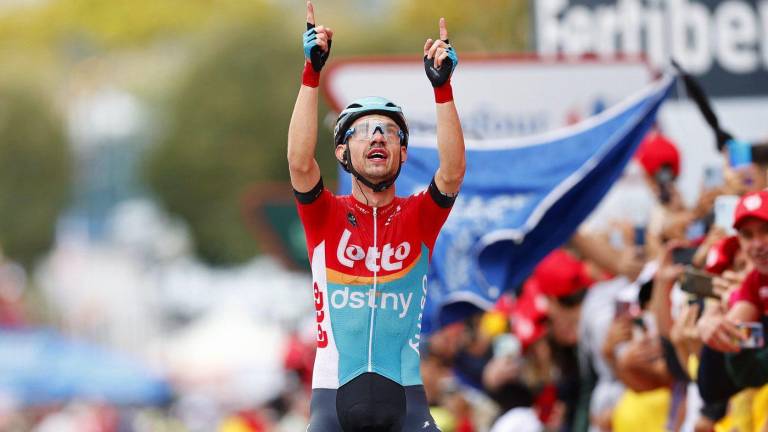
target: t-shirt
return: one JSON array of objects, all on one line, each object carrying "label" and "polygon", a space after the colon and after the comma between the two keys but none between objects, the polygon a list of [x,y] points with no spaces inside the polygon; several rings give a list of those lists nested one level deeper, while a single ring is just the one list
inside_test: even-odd
[{"label": "t-shirt", "polygon": [[325,189],[321,180],[311,192],[296,194],[298,213],[304,227],[312,273],[317,329],[317,349],[313,377],[313,388],[337,388],[363,373],[374,372],[405,386],[421,384],[419,351],[421,320],[427,294],[427,269],[436,238],[451,209],[454,200],[440,193],[433,181],[427,190],[404,198],[396,197],[390,204],[376,208],[361,203],[351,196],[337,196]]},{"label": "t-shirt", "polygon": [[730,299],[730,303],[732,304],[738,301],[746,301],[753,304],[764,316],[768,316],[768,276],[757,271],[756,269],[749,273],[740,287],[734,291]]},{"label": "t-shirt", "polygon": [[667,388],[653,390],[639,393],[628,389],[616,405],[613,412],[612,425],[613,432],[654,431],[663,431],[668,430],[666,426],[671,400],[671,391]]}]

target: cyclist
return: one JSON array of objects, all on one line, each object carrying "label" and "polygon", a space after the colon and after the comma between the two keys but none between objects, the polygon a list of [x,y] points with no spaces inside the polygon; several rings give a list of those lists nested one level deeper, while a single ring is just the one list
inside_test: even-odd
[{"label": "cyclist", "polygon": [[315,24],[313,4],[307,2],[307,31],[304,35],[305,64],[302,81],[289,126],[288,157],[290,176],[307,242],[312,271],[317,331],[317,353],[314,367],[309,432],[358,431],[438,431],[429,412],[419,370],[419,350],[421,317],[426,298],[426,273],[434,242],[456,198],[465,171],[465,154],[463,136],[451,89],[450,78],[458,60],[450,44],[444,18],[439,20],[439,40],[427,39],[424,48],[425,70],[434,88],[437,116],[437,141],[440,163],[431,183],[424,191],[406,198],[396,197],[394,183],[407,156],[408,128],[401,107],[381,97],[366,97],[353,102],[340,113],[334,130],[335,156],[344,169],[353,176],[352,195],[337,197],[324,187],[315,157],[319,75],[331,51],[332,29]]}]

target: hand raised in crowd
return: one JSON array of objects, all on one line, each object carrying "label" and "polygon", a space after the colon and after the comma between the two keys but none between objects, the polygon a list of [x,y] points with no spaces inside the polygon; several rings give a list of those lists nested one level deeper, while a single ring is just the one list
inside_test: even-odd
[{"label": "hand raised in crowd", "polygon": [[621,343],[626,342],[632,339],[632,318],[629,314],[625,315],[617,316],[612,322],[606,334],[601,351],[603,356],[609,364],[613,365],[615,361],[615,351],[617,346]]},{"label": "hand raised in crowd", "polygon": [[676,282],[685,269],[684,265],[675,263],[673,257],[674,250],[683,247],[687,244],[681,241],[670,241],[663,247],[663,251],[657,260],[658,268],[653,283],[653,289],[650,304],[650,309],[655,317],[659,334],[664,337],[669,337],[672,325],[670,292]]},{"label": "hand raised in crowd", "polygon": [[704,314],[698,322],[697,326],[703,342],[710,347],[718,351],[725,352],[740,352],[740,347],[739,342],[744,338],[743,334],[738,330],[736,323],[726,317],[726,307],[721,303],[713,301],[709,301],[706,306]]},{"label": "hand raised in crowd", "polygon": [[[636,231],[633,223],[625,220],[612,221],[612,224],[621,234],[623,244],[626,246],[620,250],[617,262],[618,273],[627,277],[628,279],[633,280],[637,278],[645,264],[645,251],[642,244],[636,244]],[[646,240],[642,239],[643,243]]]},{"label": "hand raised in crowd", "polygon": [[728,235],[723,228],[713,225],[709,230],[703,241],[697,249],[692,260],[693,265],[698,268],[702,268],[706,265],[707,255],[714,244]]},{"label": "hand raised in crowd", "polygon": [[709,214],[714,207],[714,202],[716,197],[725,193],[725,187],[713,187],[715,188],[703,189],[701,192],[693,208],[693,213],[696,219],[702,218]]},{"label": "hand raised in crowd", "polygon": [[503,385],[518,379],[521,371],[520,364],[520,359],[512,356],[503,355],[493,357],[487,364],[483,370],[482,377],[482,381],[485,388],[490,391],[496,391]]},{"label": "hand raised in crowd", "polygon": [[686,266],[674,263],[673,256],[673,251],[676,249],[685,247],[687,243],[680,241],[669,241],[664,247],[663,252],[658,259],[658,269],[654,278],[654,288],[659,287],[669,292],[684,270]]},{"label": "hand raised in crowd", "polygon": [[723,177],[725,182],[724,193],[736,195],[742,195],[748,192],[760,190],[766,188],[766,177],[764,169],[755,164],[749,164],[738,168],[734,168],[726,165],[723,170]]},{"label": "hand raised in crowd", "polygon": [[639,392],[653,390],[670,384],[671,378],[666,366],[662,353],[661,343],[658,337],[646,334],[639,338],[632,340],[617,358],[616,367],[617,376],[631,389]]},{"label": "hand raised in crowd", "polygon": [[714,292],[720,296],[722,304],[727,304],[728,298],[733,291],[741,285],[746,275],[745,272],[737,272],[730,270],[726,270],[718,276],[713,277],[712,283]]},{"label": "hand raised in crowd", "polygon": [[680,315],[674,322],[670,331],[670,339],[675,348],[678,360],[682,366],[687,365],[689,354],[698,354],[701,348],[702,342],[697,325],[697,320],[700,307],[698,303],[683,305]]}]

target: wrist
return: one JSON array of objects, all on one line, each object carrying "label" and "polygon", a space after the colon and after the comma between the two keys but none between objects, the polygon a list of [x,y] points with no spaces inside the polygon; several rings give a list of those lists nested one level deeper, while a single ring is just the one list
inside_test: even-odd
[{"label": "wrist", "polygon": [[309,60],[305,60],[304,68],[302,74],[302,84],[305,86],[315,88],[319,86],[320,74],[319,72],[315,71],[310,61]]},{"label": "wrist", "polygon": [[435,98],[435,102],[439,104],[440,103],[444,103],[448,102],[453,101],[453,97],[451,84],[450,79],[438,87],[433,87]]}]

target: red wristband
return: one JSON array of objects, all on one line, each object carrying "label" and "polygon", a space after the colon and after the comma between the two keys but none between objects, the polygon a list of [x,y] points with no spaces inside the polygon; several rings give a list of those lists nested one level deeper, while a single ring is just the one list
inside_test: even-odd
[{"label": "red wristband", "polygon": [[306,59],[304,69],[302,75],[302,84],[306,86],[315,88],[319,86],[320,73],[315,71],[310,61]]},{"label": "red wristband", "polygon": [[439,87],[434,87],[435,103],[442,103],[449,102],[453,100],[452,88],[451,85],[450,80],[449,80]]}]

